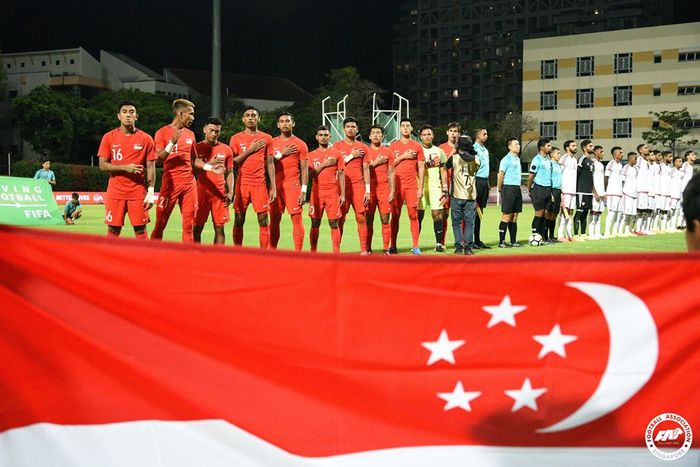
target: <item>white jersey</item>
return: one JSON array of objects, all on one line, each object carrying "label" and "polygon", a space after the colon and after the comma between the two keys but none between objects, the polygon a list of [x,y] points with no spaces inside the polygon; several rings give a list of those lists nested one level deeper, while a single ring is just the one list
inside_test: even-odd
[{"label": "white jersey", "polygon": [[682,192],[682,184],[684,176],[684,172],[680,169],[674,167],[671,171],[670,186],[670,195],[672,199],[680,199]]},{"label": "white jersey", "polygon": [[575,195],[577,191],[577,172],[578,164],[575,156],[567,154],[566,151],[559,161],[561,167],[562,187],[561,189],[563,194]]},{"label": "white jersey", "polygon": [[654,177],[655,182],[655,186],[654,191],[656,195],[664,195],[661,191],[662,180],[661,173],[661,166],[664,164],[658,164],[658,163],[652,168],[654,169],[652,173],[655,178]]},{"label": "white jersey", "polygon": [[682,164],[681,171],[683,171],[683,178],[681,188],[683,193],[687,185],[694,173],[694,166],[687,161]]},{"label": "white jersey", "polygon": [[659,190],[658,194],[660,194],[663,196],[670,196],[671,169],[669,165],[665,164],[661,164],[660,171],[660,177]]},{"label": "white jersey", "polygon": [[593,163],[594,167],[593,176],[593,184],[596,194],[601,197],[605,195],[605,190],[604,177],[605,169],[602,163],[598,160],[594,160]]},{"label": "white jersey", "polygon": [[638,176],[637,179],[637,186],[638,192],[642,193],[646,193],[649,191],[650,171],[650,166],[649,162],[640,155],[637,159],[636,167]]},{"label": "white jersey", "polygon": [[649,166],[649,177],[648,184],[647,188],[648,188],[649,197],[654,197],[657,191],[658,179],[660,173],[658,164],[652,162]]},{"label": "white jersey", "polygon": [[604,175],[608,177],[608,181],[606,193],[609,195],[613,195],[622,196],[622,177],[623,167],[621,163],[617,161],[613,160],[607,164]]},{"label": "white jersey", "polygon": [[637,170],[635,166],[625,165],[622,172],[622,177],[624,182],[623,189],[623,194],[624,194],[632,198],[636,198],[638,194],[637,185]]}]

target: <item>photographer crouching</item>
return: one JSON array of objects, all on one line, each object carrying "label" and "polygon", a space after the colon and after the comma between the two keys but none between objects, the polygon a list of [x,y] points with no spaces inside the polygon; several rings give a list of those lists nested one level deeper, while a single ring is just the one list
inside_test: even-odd
[{"label": "photographer crouching", "polygon": [[452,170],[452,177],[449,192],[446,188],[443,193],[444,199],[451,195],[451,217],[456,247],[454,253],[468,255],[474,254],[470,246],[473,244],[477,192],[475,175],[480,164],[480,160],[476,154],[472,139],[466,131],[458,137],[456,153],[449,157],[446,162],[445,167]]}]

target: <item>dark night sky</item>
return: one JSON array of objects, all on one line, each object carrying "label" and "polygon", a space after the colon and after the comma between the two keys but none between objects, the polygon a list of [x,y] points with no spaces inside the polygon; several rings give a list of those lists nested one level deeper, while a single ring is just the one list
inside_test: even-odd
[{"label": "dark night sky", "polygon": [[[286,76],[312,92],[319,85],[329,70],[348,65],[356,66],[362,75],[390,90],[392,79],[392,27],[397,21],[399,0],[308,1],[290,0],[256,0],[248,1],[222,0],[222,18],[223,71]],[[5,53],[83,46],[97,58],[101,48],[125,54],[158,72],[165,66],[176,68],[208,69],[211,65],[211,5],[210,1],[158,0],[87,1],[69,0],[16,0],[0,14],[0,47]],[[700,1],[677,0],[675,17],[688,21],[700,20]]]}]

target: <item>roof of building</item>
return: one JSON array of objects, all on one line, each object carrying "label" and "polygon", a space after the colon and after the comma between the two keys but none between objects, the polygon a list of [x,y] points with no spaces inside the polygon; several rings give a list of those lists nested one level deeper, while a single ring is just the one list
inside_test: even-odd
[{"label": "roof of building", "polygon": [[100,51],[110,55],[111,55],[132,67],[144,74],[155,80],[163,81],[163,75],[162,75],[139,63],[127,56],[123,54],[115,52],[104,50]]},{"label": "roof of building", "polygon": [[[229,73],[224,72],[221,79],[223,92],[242,98],[281,101],[301,102],[312,98],[311,94],[287,78],[279,77]],[[204,71],[185,69],[168,68],[167,70],[189,87],[198,93],[204,95],[211,95],[211,83],[212,79],[210,71]]]}]

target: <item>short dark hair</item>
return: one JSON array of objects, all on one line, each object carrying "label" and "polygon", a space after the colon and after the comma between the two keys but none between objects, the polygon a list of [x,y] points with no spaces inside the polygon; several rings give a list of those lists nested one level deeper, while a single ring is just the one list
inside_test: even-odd
[{"label": "short dark hair", "polygon": [[645,145],[646,147],[646,143],[642,143],[638,145],[636,149],[637,149],[637,152],[641,152],[640,151]]},{"label": "short dark hair", "polygon": [[562,152],[561,151],[561,149],[559,148],[560,147],[552,146],[551,151],[552,153],[556,151]]},{"label": "short dark hair", "polygon": [[661,151],[657,149],[653,149],[655,150],[650,151],[656,155],[658,155]]},{"label": "short dark hair", "polygon": [[453,122],[448,123],[447,129],[458,128],[456,129],[461,130],[461,124],[453,121]]},{"label": "short dark hair", "polygon": [[222,124],[221,120],[217,117],[211,116],[209,117],[208,117],[206,121],[205,126],[209,124],[221,126]]},{"label": "short dark hair", "polygon": [[382,126],[378,125],[372,125],[369,130],[370,132],[374,129],[379,129],[383,135],[384,133],[384,128]]},{"label": "short dark hair", "polygon": [[620,151],[622,151],[622,148],[619,146],[615,146],[611,148],[611,155],[614,155],[615,152],[619,150]]},{"label": "short dark hair", "polygon": [[669,150],[665,150],[661,152],[662,156],[666,156],[673,153]]},{"label": "short dark hair", "polygon": [[691,150],[687,150],[684,155],[684,159],[687,161],[690,155],[695,153],[695,151]]},{"label": "short dark hair", "polygon": [[50,162],[50,159],[46,158],[45,158],[41,160],[41,163],[42,165],[47,162]]},{"label": "short dark hair", "polygon": [[637,157],[637,153],[633,151],[629,152],[628,151],[627,157],[628,159],[632,157],[636,158]]},{"label": "short dark hair", "polygon": [[322,125],[317,128],[316,133],[318,133],[320,131],[330,131],[328,127],[326,125]]},{"label": "short dark hair", "polygon": [[547,138],[540,138],[537,143],[537,147],[538,151],[545,147],[545,146],[551,142],[551,140]]},{"label": "short dark hair", "polygon": [[73,192],[71,196],[74,199],[79,199],[79,194],[77,192]]},{"label": "short dark hair", "polygon": [[603,148],[603,147],[599,145],[595,145],[594,147],[594,151],[602,150]]},{"label": "short dark hair", "polygon": [[573,140],[568,140],[566,141],[565,141],[563,146],[564,148],[564,150],[568,150],[569,146],[573,143],[575,143],[575,141]]},{"label": "short dark hair", "polygon": [[401,117],[399,124],[401,124],[405,122],[407,122],[412,125],[412,123],[411,119],[407,117],[403,117],[402,119]]},{"label": "short dark hair", "polygon": [[248,106],[247,106],[243,109],[242,114],[244,114],[250,110],[254,110],[259,116],[260,112],[259,109],[257,107],[250,105]]},{"label": "short dark hair", "polygon": [[513,141],[518,141],[518,138],[512,137],[511,137],[507,139],[506,144],[507,148]]},{"label": "short dark hair", "polygon": [[684,159],[680,156],[674,156],[673,160],[674,164],[676,160],[682,160]]},{"label": "short dark hair", "polygon": [[293,122],[294,121],[295,121],[292,113],[288,111],[281,111],[277,116],[277,120],[284,116],[289,116]]},{"label": "short dark hair", "polygon": [[354,117],[350,116],[348,117],[346,117],[343,121],[343,127],[347,125],[349,123],[354,123],[359,126],[358,122],[357,121]]},{"label": "short dark hair", "polygon": [[429,130],[432,132],[434,131],[432,125],[428,124],[422,125],[419,131],[419,135],[420,134],[425,130]]},{"label": "short dark hair", "polygon": [[132,106],[135,108],[137,107],[135,103],[133,101],[126,99],[121,101],[120,101],[117,106],[117,112],[120,112],[121,108],[125,106]]},{"label": "short dark hair", "polygon": [[583,139],[580,144],[581,148],[582,148],[592,143],[592,141],[588,139]]},{"label": "short dark hair", "polygon": [[686,187],[683,196],[682,206],[687,228],[689,232],[694,232],[695,228],[695,221],[700,219],[700,174],[696,174],[691,178]]}]

